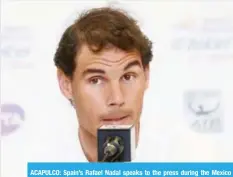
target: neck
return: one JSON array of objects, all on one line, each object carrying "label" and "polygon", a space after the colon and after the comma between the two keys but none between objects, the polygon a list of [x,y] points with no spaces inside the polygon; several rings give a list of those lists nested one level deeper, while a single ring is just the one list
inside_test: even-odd
[{"label": "neck", "polygon": [[138,146],[139,139],[140,135],[139,137],[140,133],[139,135],[140,131],[140,121],[137,125],[136,123],[135,129],[136,139],[136,149]]},{"label": "neck", "polygon": [[90,133],[88,131],[81,127],[79,127],[79,138],[82,149],[84,154],[89,162],[97,162],[97,138]]},{"label": "neck", "polygon": [[[79,129],[78,134],[81,146],[84,154],[89,162],[96,162],[98,161],[97,148],[97,138],[90,133],[88,131],[81,127],[79,127]],[[136,132],[136,148],[138,145],[139,137],[140,123],[139,123],[135,126]]]}]

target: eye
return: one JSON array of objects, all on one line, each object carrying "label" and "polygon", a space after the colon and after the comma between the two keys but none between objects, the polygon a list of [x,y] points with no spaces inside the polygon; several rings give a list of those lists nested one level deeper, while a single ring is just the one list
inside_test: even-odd
[{"label": "eye", "polygon": [[135,79],[136,75],[135,77],[135,74],[131,73],[126,73],[128,74],[123,75],[123,80],[126,81],[130,81],[134,79]]},{"label": "eye", "polygon": [[89,79],[89,83],[96,85],[98,85],[102,83],[103,79],[104,78],[98,77],[93,77]]}]

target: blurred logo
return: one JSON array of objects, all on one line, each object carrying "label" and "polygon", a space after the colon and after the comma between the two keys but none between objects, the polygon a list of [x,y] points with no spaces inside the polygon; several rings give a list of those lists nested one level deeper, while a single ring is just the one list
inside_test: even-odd
[{"label": "blurred logo", "polygon": [[189,18],[180,22],[180,23],[174,25],[173,28],[174,32],[183,33],[181,32],[198,33],[233,33],[233,24],[231,23],[233,19],[226,17],[222,17],[220,18],[205,18],[201,20],[197,20],[195,19]]},{"label": "blurred logo", "polygon": [[228,18],[208,18],[210,19],[205,19],[197,21],[198,20],[188,19],[177,24],[172,27],[173,33],[171,44],[171,50],[178,52],[186,52],[194,54],[207,54],[211,56],[213,55],[219,54],[227,56],[229,55],[232,56],[233,54],[233,20]]},{"label": "blurred logo", "polygon": [[3,68],[8,67],[16,69],[17,68],[26,68],[31,66],[31,58],[30,58],[32,43],[32,37],[30,28],[25,26],[5,26],[7,27],[3,27],[1,35],[1,46],[0,50],[1,58],[3,62]]},{"label": "blurred logo", "polygon": [[223,130],[222,121],[221,100],[221,95],[219,91],[202,91],[198,90],[200,91],[191,91],[186,93],[185,96],[185,110],[186,114],[185,115],[191,128],[192,129],[198,132],[222,132]]},{"label": "blurred logo", "polygon": [[2,136],[6,136],[14,132],[19,129],[21,125],[25,119],[25,114],[24,110],[18,105],[16,104],[2,104],[1,107],[0,117],[1,123],[1,134]]}]

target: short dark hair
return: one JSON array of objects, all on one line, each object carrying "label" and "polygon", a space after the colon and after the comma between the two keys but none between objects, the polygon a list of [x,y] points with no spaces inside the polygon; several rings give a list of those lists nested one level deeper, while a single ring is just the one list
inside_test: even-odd
[{"label": "short dark hair", "polygon": [[79,51],[81,47],[85,44],[94,52],[99,52],[103,49],[109,46],[113,46],[126,51],[136,50],[140,53],[142,60],[143,67],[147,66],[152,59],[153,56],[152,51],[152,43],[143,33],[140,29],[135,20],[125,12],[121,10],[108,7],[102,8],[94,8],[83,13],[81,15],[72,25],[67,28],[62,36],[55,54],[54,61],[56,66],[64,72],[67,76],[72,78],[73,74],[75,70],[76,66],[75,58]]}]

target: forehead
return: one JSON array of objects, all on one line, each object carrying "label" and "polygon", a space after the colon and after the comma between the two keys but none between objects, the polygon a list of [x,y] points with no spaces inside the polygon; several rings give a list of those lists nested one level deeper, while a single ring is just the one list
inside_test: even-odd
[{"label": "forehead", "polygon": [[139,52],[136,51],[136,50],[128,52],[122,50],[114,47],[107,49],[105,49],[98,53],[95,53],[90,50],[88,46],[84,45],[81,49],[78,56],[76,57],[77,65],[81,67],[82,66],[83,67],[94,64],[105,64],[110,66],[115,64],[120,65],[128,61],[129,60],[138,60],[141,64],[141,58]]}]

